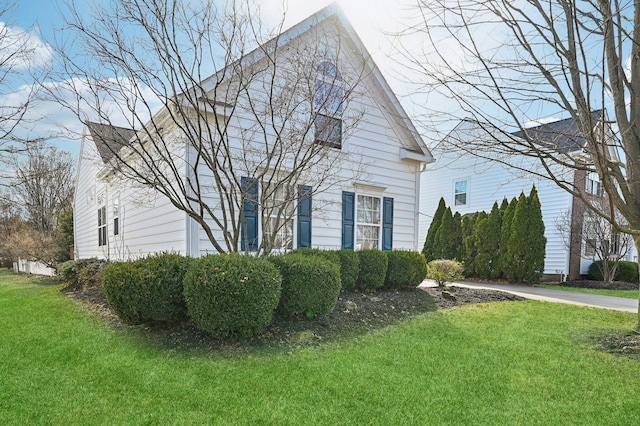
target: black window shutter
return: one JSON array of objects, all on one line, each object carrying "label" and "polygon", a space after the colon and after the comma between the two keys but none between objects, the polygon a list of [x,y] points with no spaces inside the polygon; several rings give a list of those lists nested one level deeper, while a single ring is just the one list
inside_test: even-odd
[{"label": "black window shutter", "polygon": [[241,224],[241,251],[257,251],[258,247],[258,189],[257,180],[253,178],[241,177],[241,187],[244,197],[242,205],[242,211],[244,220]]},{"label": "black window shutter", "polygon": [[312,187],[300,185],[298,188],[298,210],[297,243],[297,248],[311,248],[312,221],[312,217],[311,213],[312,209]]},{"label": "black window shutter", "polygon": [[382,251],[392,251],[393,229],[393,198],[385,197],[383,199],[383,221],[382,244]]},{"label": "black window shutter", "polygon": [[354,232],[355,198],[355,193],[346,191],[343,191],[342,196],[342,249],[354,249]]}]

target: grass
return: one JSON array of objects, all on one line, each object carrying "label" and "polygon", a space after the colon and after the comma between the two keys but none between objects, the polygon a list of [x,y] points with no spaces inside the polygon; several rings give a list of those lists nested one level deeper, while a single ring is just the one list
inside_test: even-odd
[{"label": "grass", "polygon": [[115,329],[100,322],[81,306],[58,293],[58,286],[45,285],[37,279],[0,272],[0,311],[3,317],[0,348],[0,424],[286,424],[397,424],[635,424],[640,414],[640,405],[634,401],[640,381],[640,362],[598,351],[589,342],[594,334],[634,327],[635,314],[542,302],[492,303],[430,313],[401,325],[389,327],[361,338],[285,352],[261,352],[234,356],[209,353],[170,351],[149,344],[126,329]]},{"label": "grass", "polygon": [[634,299],[638,299],[639,295],[639,290],[620,290],[598,289],[593,289],[572,287],[556,285],[538,284],[535,286],[539,287],[557,290],[570,291],[574,292],[600,295],[609,296],[620,297]]}]

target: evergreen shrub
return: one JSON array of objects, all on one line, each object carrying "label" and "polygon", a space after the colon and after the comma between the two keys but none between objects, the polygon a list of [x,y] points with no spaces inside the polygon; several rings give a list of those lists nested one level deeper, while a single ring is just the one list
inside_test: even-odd
[{"label": "evergreen shrub", "polygon": [[416,287],[423,281],[426,276],[427,268],[427,264],[424,256],[419,253],[410,251],[392,251],[387,253],[388,261],[388,265],[384,287],[390,289],[395,289],[403,287]]},{"label": "evergreen shrub", "polygon": [[89,258],[87,259],[70,260],[61,264],[58,268],[57,273],[68,287],[77,289],[84,288],[100,288],[102,285],[102,277],[103,270],[107,263],[105,259]]},{"label": "evergreen shrub", "polygon": [[[638,270],[638,263],[627,261],[619,261],[614,277],[614,281],[633,282],[637,282],[639,277]],[[588,271],[588,278],[591,280],[600,281],[604,280],[601,270],[602,260],[597,260],[590,265]],[[609,268],[612,269],[614,265],[614,261],[609,261]]]},{"label": "evergreen shrub", "polygon": [[226,339],[247,338],[261,331],[269,325],[280,298],[282,278],[275,265],[264,259],[232,253],[207,256],[192,260],[184,279],[184,294],[188,311],[197,326],[217,338]]},{"label": "evergreen shrub", "polygon": [[356,288],[362,290],[373,290],[381,288],[384,284],[386,276],[388,264],[388,258],[386,253],[375,249],[366,249],[357,252],[359,257],[359,273]]},{"label": "evergreen shrub", "polygon": [[268,258],[278,269],[282,277],[282,290],[277,312],[284,316],[293,317],[305,316],[311,318],[325,315],[331,312],[337,301],[341,289],[340,272],[339,265],[321,256],[310,256],[298,253],[294,253],[281,256],[272,256]]},{"label": "evergreen shrub", "polygon": [[156,321],[167,321],[185,313],[186,307],[183,294],[183,279],[188,267],[189,259],[177,254],[164,253],[140,259],[133,262],[118,262],[110,264],[105,268],[104,277],[104,292],[110,305],[122,321],[128,324],[141,324]]},{"label": "evergreen shrub", "polygon": [[322,250],[314,248],[303,248],[297,249],[288,254],[301,254],[307,256],[316,256],[330,261],[340,266],[340,260],[339,256],[336,251],[326,250]]},{"label": "evergreen shrub", "polygon": [[345,290],[354,290],[358,279],[360,268],[360,259],[356,251],[345,249],[334,252],[339,256],[340,262],[340,269],[342,289]]}]

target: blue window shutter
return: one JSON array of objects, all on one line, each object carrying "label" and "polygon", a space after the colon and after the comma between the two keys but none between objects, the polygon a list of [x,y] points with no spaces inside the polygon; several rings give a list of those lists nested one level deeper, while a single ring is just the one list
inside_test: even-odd
[{"label": "blue window shutter", "polygon": [[297,248],[311,248],[312,220],[312,214],[311,216],[312,208],[312,187],[300,185],[298,188],[298,211],[297,244]]},{"label": "blue window shutter", "polygon": [[351,192],[343,191],[342,196],[342,249],[354,249],[354,228],[355,206],[355,193]]},{"label": "blue window shutter", "polygon": [[382,235],[382,251],[392,251],[393,231],[393,198],[385,197],[383,199],[383,222],[382,226],[383,230]]},{"label": "blue window shutter", "polygon": [[253,178],[241,177],[241,188],[244,195],[242,206],[242,212],[244,220],[241,224],[241,251],[257,251],[258,247],[258,189],[257,180]]}]

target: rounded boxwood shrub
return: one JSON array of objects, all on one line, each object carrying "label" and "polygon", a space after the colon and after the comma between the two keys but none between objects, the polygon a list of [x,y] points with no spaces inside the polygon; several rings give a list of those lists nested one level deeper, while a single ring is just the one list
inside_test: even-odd
[{"label": "rounded boxwood shrub", "polygon": [[268,259],[279,269],[282,276],[282,292],[277,311],[284,316],[295,317],[304,315],[309,318],[321,316],[331,312],[338,299],[341,287],[339,266],[321,256],[309,256],[302,254],[295,253],[282,256],[273,256]]},{"label": "rounded boxwood shrub", "polygon": [[379,250],[371,249],[366,249],[357,252],[359,257],[359,273],[356,288],[363,290],[374,290],[382,287],[385,281],[388,263],[388,259],[386,253]]},{"label": "rounded boxwood shrub", "polygon": [[110,305],[122,321],[128,324],[140,324],[155,321],[166,321],[184,313],[186,309],[183,293],[183,279],[188,267],[188,259],[177,254],[164,253],[137,260],[133,262],[121,262],[110,264],[105,268],[103,285],[105,294]]},{"label": "rounded boxwood shrub", "polygon": [[344,290],[354,290],[358,279],[360,268],[360,259],[357,252],[351,250],[344,249],[334,252],[339,256],[340,262],[340,269],[342,288]]},{"label": "rounded boxwood shrub", "polygon": [[184,294],[188,312],[198,327],[217,338],[226,339],[249,337],[264,329],[271,321],[280,298],[282,279],[276,267],[267,260],[233,253],[207,256],[192,260],[184,279]]},{"label": "rounded boxwood shrub", "polygon": [[[615,281],[633,282],[637,282],[639,277],[638,272],[638,267],[637,263],[628,261],[619,261],[614,278]],[[604,279],[599,266],[602,265],[603,260],[598,260],[589,265],[588,274],[589,279],[597,281],[603,281]],[[614,264],[612,261],[609,261],[609,268],[613,268]]]},{"label": "rounded boxwood shrub", "polygon": [[384,288],[395,289],[403,287],[416,287],[423,281],[426,276],[427,270],[426,260],[422,254],[416,252],[406,251],[393,251],[387,253],[388,261],[388,265]]},{"label": "rounded boxwood shrub", "polygon": [[102,272],[107,262],[106,260],[94,258],[70,260],[59,265],[57,272],[59,276],[68,288],[76,289],[85,288],[98,288],[102,286]]}]

